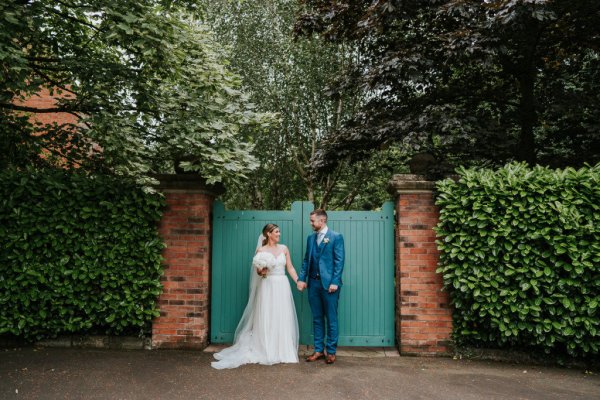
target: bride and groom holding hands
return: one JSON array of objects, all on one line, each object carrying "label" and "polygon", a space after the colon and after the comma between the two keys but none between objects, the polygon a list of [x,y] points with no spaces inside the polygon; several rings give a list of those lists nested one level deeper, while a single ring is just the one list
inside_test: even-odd
[{"label": "bride and groom holding hands", "polygon": [[279,242],[281,233],[279,227],[274,224],[265,224],[252,264],[255,272],[251,273],[248,302],[235,332],[233,345],[213,355],[218,361],[211,363],[215,369],[235,368],[244,364],[257,363],[267,365],[279,363],[298,363],[299,328],[293,298],[289,282],[285,274],[286,269],[299,291],[308,290],[308,298],[313,318],[314,353],[306,358],[309,363],[323,358],[328,365],[335,362],[339,330],[337,313],[345,255],[343,236],[327,227],[327,213],[319,208],[310,213],[310,222],[314,233],[308,236],[305,256],[299,273],[294,269],[288,248]]}]

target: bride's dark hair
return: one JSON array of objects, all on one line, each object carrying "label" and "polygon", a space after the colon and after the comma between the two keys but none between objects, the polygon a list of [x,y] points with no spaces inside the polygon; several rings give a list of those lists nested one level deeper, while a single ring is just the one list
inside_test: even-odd
[{"label": "bride's dark hair", "polygon": [[279,228],[278,225],[270,223],[267,223],[263,228],[262,233],[264,237],[262,244],[264,247],[268,242],[268,238],[267,234],[270,233],[276,229]]}]

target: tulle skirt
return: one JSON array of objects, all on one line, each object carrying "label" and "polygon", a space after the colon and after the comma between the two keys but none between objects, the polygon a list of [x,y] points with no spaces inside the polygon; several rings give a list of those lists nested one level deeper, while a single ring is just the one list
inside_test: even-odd
[{"label": "tulle skirt", "polygon": [[294,303],[288,279],[285,275],[270,275],[265,279],[260,279],[250,313],[242,328],[238,327],[237,333],[239,332],[233,345],[213,355],[218,361],[211,363],[212,367],[218,369],[235,368],[241,365],[256,363],[266,365],[270,365],[278,363],[297,363],[299,336],[298,325]]}]

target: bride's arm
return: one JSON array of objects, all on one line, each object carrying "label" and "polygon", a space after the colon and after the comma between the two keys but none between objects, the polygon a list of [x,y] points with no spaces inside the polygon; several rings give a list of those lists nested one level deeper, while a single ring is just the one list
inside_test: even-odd
[{"label": "bride's arm", "polygon": [[297,283],[298,279],[298,275],[291,261],[289,250],[286,245],[285,249],[286,261],[286,268],[288,273],[294,282]]}]

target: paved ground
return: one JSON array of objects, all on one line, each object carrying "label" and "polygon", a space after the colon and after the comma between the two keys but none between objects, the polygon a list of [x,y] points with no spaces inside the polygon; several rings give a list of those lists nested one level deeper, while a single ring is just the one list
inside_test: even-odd
[{"label": "paved ground", "polygon": [[234,370],[217,371],[210,367],[211,353],[187,351],[141,351],[40,348],[0,350],[0,399],[242,399],[329,399],[429,399],[459,400],[480,399],[600,399],[600,375],[578,370],[538,367],[491,362],[460,360],[444,358],[375,357],[339,356],[336,364],[330,366],[323,363],[305,363],[271,366],[248,365]]}]

